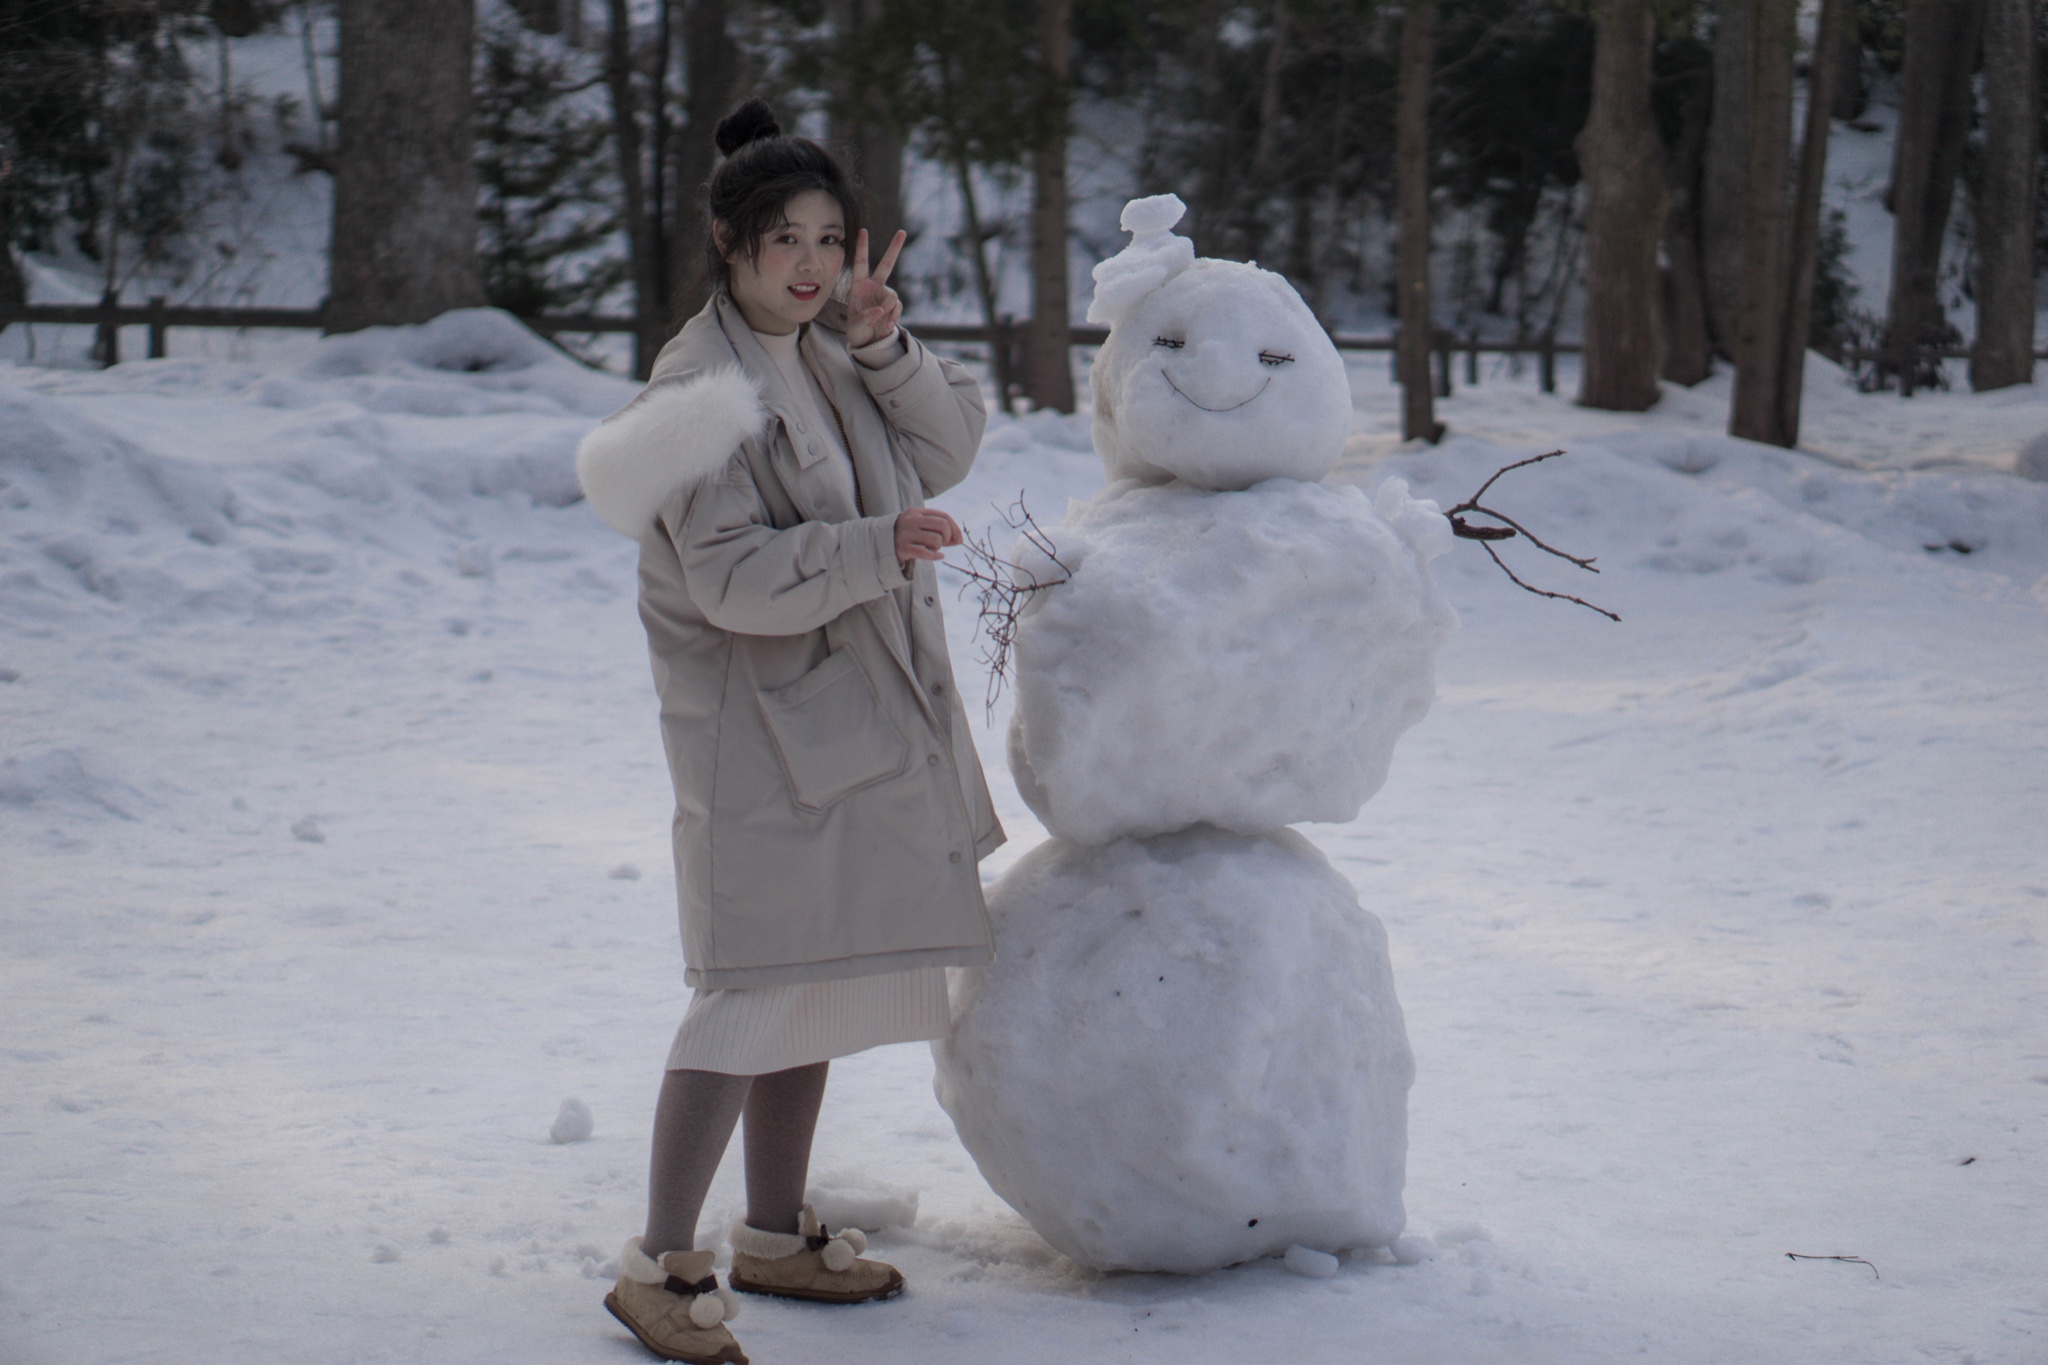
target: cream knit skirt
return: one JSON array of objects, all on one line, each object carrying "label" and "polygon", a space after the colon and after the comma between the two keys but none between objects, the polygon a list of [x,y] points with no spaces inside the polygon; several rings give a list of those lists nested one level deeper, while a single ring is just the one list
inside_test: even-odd
[{"label": "cream knit skirt", "polygon": [[670,1070],[701,1070],[738,1075],[761,1075],[851,1054],[884,1044],[935,1039],[948,1033],[950,1022],[944,967],[934,967],[877,975],[783,986],[697,990],[674,1039],[666,1066]]}]

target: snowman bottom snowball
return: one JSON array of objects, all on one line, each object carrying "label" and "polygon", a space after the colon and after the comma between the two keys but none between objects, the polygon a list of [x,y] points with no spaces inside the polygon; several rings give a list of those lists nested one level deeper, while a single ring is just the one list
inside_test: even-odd
[{"label": "snowman bottom snowball", "polygon": [[991,891],[998,954],[990,966],[963,971],[954,983],[954,1032],[934,1044],[937,1095],[990,1185],[1058,1250],[1095,1269],[1199,1273],[1303,1245],[1328,1251],[1391,1244],[1403,1228],[1407,1096],[1414,1070],[1380,923],[1311,843],[1292,831],[1245,835],[1203,827],[1092,848],[1053,838],[1026,855]]}]

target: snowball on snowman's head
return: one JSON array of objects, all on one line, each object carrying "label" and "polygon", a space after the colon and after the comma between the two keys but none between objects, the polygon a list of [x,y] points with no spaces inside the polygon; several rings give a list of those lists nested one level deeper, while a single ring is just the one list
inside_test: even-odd
[{"label": "snowball on snowman's head", "polygon": [[1110,479],[1179,480],[1205,489],[1241,489],[1275,476],[1314,482],[1329,472],[1340,455],[1352,421],[1348,383],[1339,353],[1296,291],[1282,276],[1247,263],[1196,257],[1192,242],[1169,231],[1186,211],[1181,200],[1170,194],[1133,200],[1124,208],[1120,225],[1134,236],[1128,248],[1094,267],[1095,295],[1086,319],[1110,329],[1091,372],[1094,444]]}]

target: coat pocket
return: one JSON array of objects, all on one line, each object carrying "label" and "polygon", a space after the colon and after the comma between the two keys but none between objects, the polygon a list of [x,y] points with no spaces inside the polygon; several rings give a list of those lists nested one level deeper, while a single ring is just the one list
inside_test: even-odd
[{"label": "coat pocket", "polygon": [[909,745],[895,723],[884,713],[871,680],[851,650],[840,649],[794,683],[758,694],[766,725],[798,807],[819,812],[864,786],[902,773],[909,759]]}]

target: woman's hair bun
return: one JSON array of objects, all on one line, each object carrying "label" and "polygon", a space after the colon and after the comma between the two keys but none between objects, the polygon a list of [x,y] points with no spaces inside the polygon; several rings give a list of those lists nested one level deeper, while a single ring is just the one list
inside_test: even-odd
[{"label": "woman's hair bun", "polygon": [[722,155],[730,156],[744,146],[758,139],[781,136],[782,130],[768,104],[757,96],[741,104],[718,123],[713,134],[716,145]]}]

